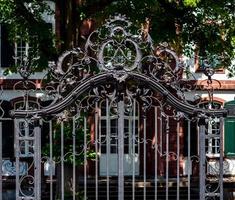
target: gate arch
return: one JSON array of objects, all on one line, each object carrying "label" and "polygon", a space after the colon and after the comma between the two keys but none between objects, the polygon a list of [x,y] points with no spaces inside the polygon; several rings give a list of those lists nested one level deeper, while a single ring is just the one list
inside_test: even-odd
[{"label": "gate arch", "polygon": [[[93,77],[88,78],[83,82],[75,87],[63,100],[59,102],[54,105],[49,106],[40,110],[34,111],[28,110],[26,115],[31,116],[35,115],[39,116],[52,115],[60,112],[73,103],[83,94],[98,85],[107,83],[107,81],[116,81],[118,84],[123,75],[125,79],[132,79],[143,82],[143,83],[148,85],[152,89],[158,92],[165,97],[166,102],[168,103],[179,111],[183,112],[189,115],[196,115],[200,113],[210,116],[214,115],[219,117],[226,116],[228,110],[209,110],[201,109],[195,106],[188,103],[188,102],[178,98],[172,93],[162,84],[156,81],[155,79],[145,75],[133,72],[117,71],[111,71],[111,72],[99,74]],[[15,110],[11,112],[11,116],[20,117],[25,116],[25,111]],[[118,80],[116,77],[117,73],[119,75]]]},{"label": "gate arch", "polygon": [[[73,199],[77,199],[77,193],[82,194],[85,199],[101,199],[102,187],[104,187],[106,199],[115,198],[121,200],[129,198],[138,199],[140,194],[142,199],[157,199],[161,198],[170,199],[172,194],[178,199],[192,199],[193,195],[202,200],[211,197],[223,199],[223,172],[222,135],[220,144],[221,150],[219,163],[220,173],[216,177],[219,183],[215,184],[206,179],[205,130],[205,124],[217,117],[222,121],[228,110],[223,109],[204,109],[190,103],[184,93],[197,88],[189,83],[183,78],[184,68],[178,57],[166,44],[162,44],[154,49],[150,36],[145,41],[140,30],[135,34],[131,34],[131,23],[123,16],[116,16],[106,21],[102,28],[91,33],[85,45],[85,50],[78,48],[66,52],[59,58],[57,63],[50,63],[50,75],[48,83],[44,85],[42,98],[37,101],[41,109],[35,110],[26,108],[21,110],[12,110],[11,114],[15,119],[17,151],[20,152],[21,141],[29,140],[22,132],[17,124],[17,119],[22,118],[26,121],[25,129],[32,123],[35,127],[31,138],[34,148],[32,154],[33,175],[23,175],[17,174],[16,195],[17,199],[43,199],[41,191],[41,161],[46,160],[41,154],[41,137],[40,124],[45,120],[49,125],[49,154],[47,159],[49,166],[50,199],[56,199],[53,190],[53,167],[56,163],[53,159],[53,140],[52,135],[54,122],[59,118],[60,130],[60,173],[60,182],[60,198],[65,199],[66,181],[67,183],[65,160],[70,156],[72,163],[72,171],[71,194]],[[199,148],[197,155],[190,155],[190,140],[188,139],[188,150],[186,175],[182,176],[184,170],[180,163],[182,154],[180,135],[184,132],[190,137],[190,125],[195,122],[198,127]],[[102,133],[102,121],[101,108],[99,104],[101,100],[106,102],[105,129]],[[195,157],[199,165],[195,167],[199,170],[199,181],[193,179],[192,168],[192,161]],[[82,172],[77,169],[76,162],[81,154],[83,158],[83,165]],[[77,129],[82,130],[82,143],[78,148]],[[22,157],[16,153],[16,170],[19,170]],[[70,127],[71,138],[66,140],[65,126]],[[194,195],[192,183],[197,185],[198,189]],[[116,171],[112,174],[109,168],[116,165]],[[68,140],[72,148],[66,152],[66,147]],[[28,88],[26,95],[31,95],[32,88]],[[41,101],[47,100],[47,106],[42,106]],[[187,124],[187,129],[182,126],[184,119]],[[83,176],[82,180],[77,178],[78,172]],[[131,174],[124,172],[129,166]],[[89,160],[90,153],[94,152],[93,157]],[[110,163],[111,159],[116,160],[116,163]],[[138,102],[140,109],[135,109]],[[24,83],[31,82],[25,78]],[[147,195],[152,191],[152,196]],[[101,157],[105,153],[105,159]],[[183,188],[181,184],[187,184]],[[28,188],[24,192],[23,187]],[[88,167],[95,170],[90,171]],[[105,150],[101,151],[104,145]],[[186,197],[181,196],[186,193]],[[98,161],[103,160],[102,164]],[[105,168],[103,173],[101,169]],[[105,177],[104,181],[101,177]]]}]

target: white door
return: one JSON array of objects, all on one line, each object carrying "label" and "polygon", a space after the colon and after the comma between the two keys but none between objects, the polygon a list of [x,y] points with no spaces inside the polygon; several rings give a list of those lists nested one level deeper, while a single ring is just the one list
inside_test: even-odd
[{"label": "white door", "polygon": [[[112,109],[107,108],[107,100],[105,104],[105,110],[103,105],[101,108],[100,123],[100,161],[100,165],[99,169],[100,173],[100,176],[118,176],[118,169],[119,165],[118,160],[120,157],[118,150],[118,146],[121,140],[122,139],[124,148],[123,149],[124,153],[123,154],[123,172],[125,176],[132,175],[134,171],[137,176],[139,173],[139,154],[138,141],[137,143],[138,137],[138,111],[133,113],[133,109],[124,109],[123,115],[121,115],[123,119],[120,119],[120,115],[117,113],[122,109],[117,107],[111,108]],[[119,134],[123,138],[118,138],[118,133],[120,133],[120,129],[122,126],[123,130],[121,135]],[[120,121],[122,121],[124,125],[119,125]]]}]

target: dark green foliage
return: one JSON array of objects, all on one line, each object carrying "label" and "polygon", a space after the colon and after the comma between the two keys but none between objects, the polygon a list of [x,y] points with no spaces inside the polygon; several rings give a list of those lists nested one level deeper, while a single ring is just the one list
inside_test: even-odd
[{"label": "dark green foliage", "polygon": [[[51,30],[42,18],[42,14],[45,13],[51,14],[52,11],[47,4],[42,1],[34,0],[28,0],[24,1],[18,0],[6,0],[0,2],[0,22],[6,25],[8,29],[10,42],[16,42],[23,38],[23,40],[29,43],[33,50],[29,52],[30,56],[34,57],[39,56],[40,58],[37,62],[38,70],[47,67],[47,63],[48,59],[56,58],[56,50],[54,44],[54,36]],[[13,67],[12,65],[8,67]]]},{"label": "dark green foliage", "polygon": [[[96,27],[100,26],[109,16],[118,13],[124,14],[139,27],[145,23],[147,18],[150,23],[149,32],[156,43],[167,41],[173,46],[179,54],[183,52],[189,53],[192,46],[196,46],[200,49],[200,54],[203,58],[216,56],[219,60],[218,64],[214,67],[221,67],[228,68],[233,72],[234,70],[231,61],[234,57],[235,33],[235,4],[233,0],[206,0],[202,1],[198,0],[122,0],[89,0],[83,1],[68,0],[64,1],[56,1],[60,12],[60,34],[58,39],[62,51],[80,44],[84,43],[84,39],[82,39],[80,33],[75,34],[76,30],[80,31],[80,27],[84,19],[94,18]],[[14,0],[5,0],[0,2],[0,20],[8,24],[13,34],[18,33],[24,33],[28,31],[33,35],[38,33],[38,38],[36,42],[39,43],[40,54],[44,60],[55,58],[55,51],[53,47],[53,38],[51,33],[40,18],[40,14],[48,9],[46,5],[41,1],[37,0],[20,1]],[[33,13],[26,9],[24,5],[25,2],[31,2],[34,6],[36,12]]]},{"label": "dark green foliage", "polygon": [[160,42],[169,42],[174,49],[180,54],[183,52],[190,56],[191,49],[196,47],[200,50],[199,55],[202,59],[213,60],[212,67],[221,67],[228,68],[231,72],[235,71],[230,62],[234,59],[235,35],[235,4],[233,0],[222,1],[222,0],[215,1],[211,0],[202,1],[198,0],[185,0],[181,1],[171,0],[145,0],[141,1],[137,0],[105,1],[106,3],[101,10],[97,9],[94,13],[88,12],[90,5],[105,2],[101,0],[92,1],[90,0],[83,5],[83,14],[86,18],[91,17],[95,18],[97,25],[101,24],[107,18],[115,13],[119,13],[124,14],[129,17],[131,21],[135,23],[139,27],[145,23],[147,19],[150,23],[149,32],[157,45]]},{"label": "dark green foliage", "polygon": [[[75,138],[76,147],[75,152],[76,150],[76,165],[79,166],[83,164],[84,162],[84,132],[85,134],[84,125],[84,117],[82,117],[77,120],[76,121]],[[73,133],[72,120],[68,121],[70,122],[64,122],[64,127],[63,131],[64,135],[64,162],[70,164],[74,163],[73,162]],[[59,122],[54,125],[53,130],[54,128],[53,135],[53,143],[52,147],[53,151],[53,158],[56,162],[60,162],[61,160],[61,122]],[[91,147],[90,138],[90,131],[88,126],[86,132],[87,147],[86,151],[87,157],[88,160],[95,159],[96,154],[92,148],[89,147]],[[42,153],[44,156],[49,157],[50,144],[48,143],[47,143],[43,145]]]}]

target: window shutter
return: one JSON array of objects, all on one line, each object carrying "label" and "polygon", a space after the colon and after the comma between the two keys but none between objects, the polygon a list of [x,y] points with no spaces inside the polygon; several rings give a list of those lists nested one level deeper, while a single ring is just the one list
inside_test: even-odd
[{"label": "window shutter", "polygon": [[188,156],[188,142],[190,142],[190,152],[191,156],[194,155],[198,155],[198,140],[197,127],[197,123],[195,122],[191,122],[190,129],[190,141],[188,141],[189,137],[188,139],[188,121],[186,120],[184,120],[184,138],[183,136],[184,142],[183,155],[186,156]]},{"label": "window shutter", "polygon": [[3,158],[13,158],[14,154],[14,125],[13,120],[4,120],[2,123],[2,129],[3,137],[2,146],[2,150]]},{"label": "window shutter", "polygon": [[224,107],[228,109],[228,116],[225,120],[224,133],[224,152],[226,156],[235,156],[235,101],[229,101],[231,102],[226,102]]},{"label": "window shutter", "polygon": [[14,64],[14,60],[13,58],[14,54],[14,50],[13,43],[11,44],[9,40],[9,36],[7,32],[7,29],[5,25],[1,24],[1,51],[0,49],[1,55],[1,64],[0,62],[1,67],[10,67]]},{"label": "window shutter", "polygon": [[227,156],[235,156],[235,118],[231,118],[229,117],[225,119],[225,136],[224,141],[225,139],[224,147],[226,157]]},{"label": "window shutter", "polygon": [[1,105],[4,110],[4,116],[2,117],[6,118],[4,119],[9,118],[9,120],[3,120],[2,123],[2,132],[3,136],[2,145],[2,150],[3,158],[13,158],[14,156],[14,125],[13,120],[11,120],[9,115],[9,111],[13,109],[10,102],[8,101],[3,101]]}]

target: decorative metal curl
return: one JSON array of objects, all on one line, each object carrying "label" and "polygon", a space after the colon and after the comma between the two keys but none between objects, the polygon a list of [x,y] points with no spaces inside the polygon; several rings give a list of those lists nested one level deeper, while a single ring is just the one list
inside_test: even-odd
[{"label": "decorative metal curl", "polygon": [[[160,44],[154,48],[153,42],[150,36],[144,38],[142,31],[137,31],[133,34],[133,25],[125,16],[117,15],[107,20],[105,24],[100,28],[91,33],[86,42],[84,49],[80,48],[74,48],[63,53],[59,58],[57,63],[53,62],[49,62],[49,74],[46,78],[46,81],[40,83],[44,89],[40,90],[42,96],[36,98],[40,108],[44,108],[43,102],[46,102],[47,107],[55,114],[65,108],[58,108],[71,97],[75,100],[70,100],[71,104],[66,106],[73,104],[83,98],[81,94],[89,93],[90,88],[94,88],[98,84],[105,85],[109,76],[119,84],[127,83],[132,78],[151,85],[154,93],[158,92],[163,96],[172,98],[168,102],[172,107],[176,107],[175,102],[183,102],[180,111],[188,111],[197,110],[196,106],[191,104],[193,102],[187,101],[185,93],[197,88],[185,83],[186,81],[183,77],[184,68],[181,60],[173,50],[165,43]],[[38,93],[38,88],[35,83],[28,82],[24,85],[26,96],[35,95],[27,90],[31,89]],[[139,94],[143,102],[145,102],[144,107],[146,110],[152,103],[150,98],[146,95]],[[211,79],[212,74],[211,70],[207,70],[207,76]],[[209,98],[213,100],[211,89],[209,89]],[[87,88],[87,92],[83,89],[77,88],[79,86]],[[29,68],[22,67],[23,71]],[[197,96],[198,101],[202,100]],[[25,108],[23,110],[30,110]]]}]

